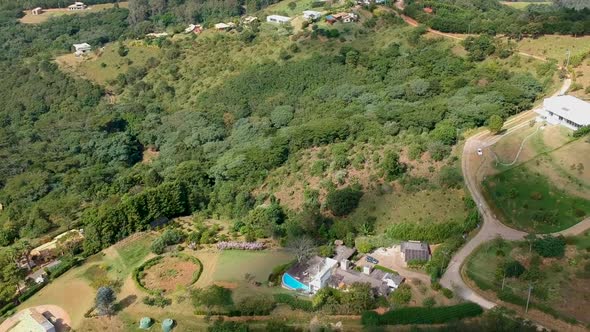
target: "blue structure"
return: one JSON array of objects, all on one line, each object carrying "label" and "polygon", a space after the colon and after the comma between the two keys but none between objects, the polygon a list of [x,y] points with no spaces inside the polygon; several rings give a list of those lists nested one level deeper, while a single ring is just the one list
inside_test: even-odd
[{"label": "blue structure", "polygon": [[308,292],[310,287],[302,283],[287,273],[284,273],[282,279],[282,283],[285,288],[296,291],[301,290]]}]

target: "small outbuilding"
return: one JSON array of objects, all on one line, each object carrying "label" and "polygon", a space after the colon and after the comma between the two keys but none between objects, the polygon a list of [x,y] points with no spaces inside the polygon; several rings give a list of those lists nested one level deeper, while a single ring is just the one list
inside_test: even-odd
[{"label": "small outbuilding", "polygon": [[244,18],[243,16],[242,22],[245,24],[251,24],[257,21],[258,21],[258,17],[254,16],[245,16]]},{"label": "small outbuilding", "polygon": [[33,14],[31,15],[39,15],[43,13],[43,9],[41,7],[37,7],[33,9],[32,9],[31,13]]},{"label": "small outbuilding", "polygon": [[290,22],[291,18],[289,17],[278,15],[271,15],[267,16],[267,22],[274,23],[282,24],[286,24]]},{"label": "small outbuilding", "polygon": [[18,318],[18,322],[9,330],[16,332],[20,331],[27,332],[55,332],[56,330],[53,324],[44,316],[35,309],[31,308],[23,311]]},{"label": "small outbuilding", "polygon": [[314,21],[319,19],[322,15],[323,14],[317,11],[307,10],[305,11],[303,11],[303,15],[304,19],[311,21]]},{"label": "small outbuilding", "polygon": [[170,319],[164,319],[162,322],[162,331],[165,332],[169,332],[173,329],[174,325],[174,320]]},{"label": "small outbuilding", "polygon": [[73,44],[73,46],[75,50],[74,54],[77,56],[83,55],[91,51],[91,45],[90,45],[87,43],[81,43],[79,44]]},{"label": "small outbuilding", "polygon": [[150,328],[152,324],[152,319],[148,317],[144,317],[140,319],[139,327],[140,329],[144,329],[145,330]]},{"label": "small outbuilding", "polygon": [[400,251],[405,262],[414,261],[416,260],[427,261],[430,259],[430,251],[428,243],[424,242],[416,241],[407,241],[401,243]]},{"label": "small outbuilding", "polygon": [[221,22],[214,25],[214,26],[216,30],[225,31],[229,30],[235,27],[235,25],[233,22],[225,23]]},{"label": "small outbuilding", "polygon": [[186,33],[192,33],[190,32],[197,34],[201,33],[203,30],[202,26],[198,24],[191,24],[183,31]]}]

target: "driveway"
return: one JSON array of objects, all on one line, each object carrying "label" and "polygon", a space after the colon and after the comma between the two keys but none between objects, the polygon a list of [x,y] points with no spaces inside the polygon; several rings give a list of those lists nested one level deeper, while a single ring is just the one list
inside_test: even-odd
[{"label": "driveway", "polygon": [[[407,269],[402,257],[401,256],[399,246],[394,246],[387,248],[382,248],[378,249],[369,255],[375,258],[379,261],[379,265],[386,267],[397,272],[406,279],[417,279],[428,285],[430,284],[430,277],[426,274],[422,272],[409,269]],[[364,255],[357,263],[357,265],[366,266],[372,266],[373,264],[367,262]]]}]

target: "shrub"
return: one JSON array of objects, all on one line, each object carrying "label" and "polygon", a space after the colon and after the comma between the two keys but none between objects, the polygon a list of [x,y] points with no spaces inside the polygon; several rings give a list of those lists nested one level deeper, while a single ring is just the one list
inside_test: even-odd
[{"label": "shrub", "polygon": [[231,250],[229,249],[238,250],[262,250],[266,247],[263,243],[257,242],[240,242],[232,241],[230,242],[221,242],[217,243],[217,248],[220,250]]},{"label": "shrub", "polygon": [[423,306],[428,308],[435,307],[433,306],[437,303],[436,302],[434,298],[435,297],[428,297],[424,299],[422,305],[423,303]]},{"label": "shrub", "polygon": [[431,288],[436,291],[442,290],[441,289],[442,287],[439,282],[434,281],[434,282],[431,283]]},{"label": "shrub", "polygon": [[447,288],[442,288],[442,293],[446,298],[451,299],[455,296],[454,295],[453,291]]},{"label": "shrub", "polygon": [[400,324],[404,325],[411,324],[442,324],[450,321],[463,319],[465,318],[478,316],[483,313],[483,309],[475,303],[468,302],[451,306],[435,307],[431,308],[417,307],[409,307],[392,310],[382,315],[365,313],[361,317],[363,323],[382,325],[395,325]]},{"label": "shrub", "polygon": [[533,241],[533,249],[540,255],[544,257],[563,257],[565,250],[566,243],[563,236],[554,237],[549,235],[541,238],[538,238]]},{"label": "shrub", "polygon": [[236,309],[243,315],[269,315],[271,311],[276,307],[276,303],[271,296],[265,295],[256,295],[242,298],[236,305]]},{"label": "shrub", "polygon": [[412,297],[411,289],[410,286],[406,285],[407,284],[402,284],[393,292],[389,295],[389,299],[392,303],[396,305],[401,306],[405,305],[409,303]]},{"label": "shrub", "polygon": [[163,308],[171,304],[173,300],[164,297],[162,296],[158,296],[150,297],[152,296],[147,296],[142,299],[142,302],[147,305],[151,306],[155,306]]},{"label": "shrub", "polygon": [[519,262],[515,260],[511,260],[511,261],[505,263],[504,268],[504,270],[506,277],[515,277],[517,278],[521,276],[525,271],[525,267]]},{"label": "shrub", "polygon": [[362,191],[356,188],[351,187],[347,187],[339,190],[334,190],[329,192],[326,198],[326,207],[331,210],[334,215],[339,216],[343,216],[348,214],[354,210],[358,206],[360,199],[363,195]]},{"label": "shrub", "polygon": [[314,311],[313,304],[311,301],[303,300],[295,297],[289,294],[275,294],[274,299],[277,303],[281,303],[289,305],[293,309],[298,309],[310,312]]}]

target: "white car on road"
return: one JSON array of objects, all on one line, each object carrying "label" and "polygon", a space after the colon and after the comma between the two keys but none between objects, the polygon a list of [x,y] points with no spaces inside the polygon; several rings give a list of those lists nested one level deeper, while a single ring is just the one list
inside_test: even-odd
[{"label": "white car on road", "polygon": [[477,150],[477,154],[480,156],[484,155],[483,154],[483,152],[482,148],[478,148]]}]

